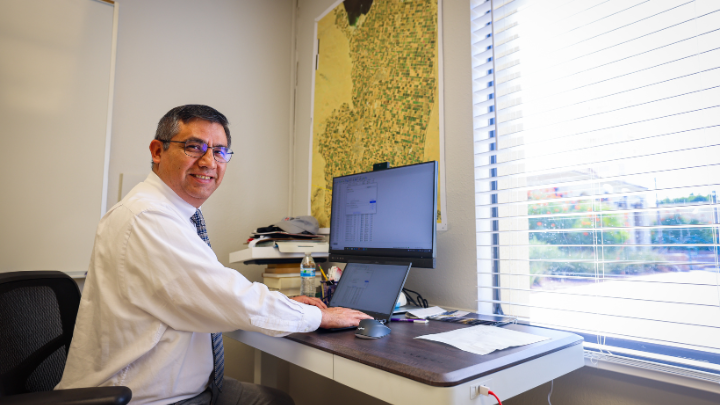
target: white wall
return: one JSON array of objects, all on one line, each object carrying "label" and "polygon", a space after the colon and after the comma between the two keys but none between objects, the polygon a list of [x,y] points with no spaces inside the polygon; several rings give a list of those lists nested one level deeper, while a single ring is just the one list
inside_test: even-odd
[{"label": "white wall", "polygon": [[[476,311],[477,286],[475,246],[472,116],[470,37],[469,5],[467,0],[444,0],[443,17],[445,128],[445,157],[448,231],[438,233],[438,259],[436,269],[412,269],[405,286],[419,292],[433,304]],[[299,0],[297,20],[297,51],[299,55],[295,131],[294,194],[292,198],[293,215],[308,214],[308,187],[311,87],[313,71],[313,40],[314,20],[333,4],[336,0]],[[290,393],[298,405],[311,404],[315,405],[332,404],[341,396],[347,405],[356,404],[372,405],[384,402],[293,366],[290,369]]]},{"label": "white wall", "polygon": [[[292,24],[292,0],[217,0],[205,1],[181,0],[119,0],[120,5],[115,98],[108,195],[109,207],[118,201],[120,173],[145,176],[150,172],[149,143],[153,138],[158,120],[171,108],[187,103],[208,104],[229,117],[234,155],[228,166],[222,185],[203,206],[213,249],[221,262],[228,266],[228,253],[241,249],[251,230],[274,223],[288,214],[288,168],[291,111],[290,94]],[[226,371],[228,375],[244,380],[252,379],[253,351],[240,343],[228,341]],[[252,281],[261,281],[261,266],[230,265]]]},{"label": "white wall", "polygon": [[[412,269],[406,283],[407,288],[417,291],[434,304],[473,310],[477,309],[475,242],[472,136],[472,104],[470,82],[471,70],[469,22],[467,1],[446,0],[444,10],[444,28],[445,36],[443,41],[445,57],[444,73],[445,121],[445,155],[448,231],[438,232],[437,241],[438,256],[436,269]],[[297,49],[299,57],[295,131],[295,152],[293,214],[308,215],[308,194],[309,146],[311,131],[310,109],[313,62],[314,20],[333,4],[336,0],[299,0],[297,28]],[[453,24],[456,19],[468,19],[467,24]]]},{"label": "white wall", "polygon": [[81,277],[87,269],[97,223],[100,219],[107,124],[114,6],[91,0],[5,0],[0,3],[0,121],[2,125],[2,139],[9,147],[0,160],[0,172],[4,173],[2,197],[0,201],[3,231],[0,237],[0,271],[57,270]]},{"label": "white wall", "polygon": [[[590,367],[585,367],[555,380],[551,400],[553,405],[708,405],[720,403],[720,395],[677,385],[661,383],[652,380]],[[535,405],[548,403],[548,395],[550,391],[550,382],[503,402],[504,405]]]},{"label": "white wall", "polygon": [[[203,207],[213,247],[220,261],[227,265],[229,252],[240,250],[252,229],[275,222],[287,214],[289,137],[292,18],[291,0],[249,1],[217,0],[199,2],[190,0],[120,0],[116,85],[108,196],[109,206],[118,201],[120,173],[146,176],[150,170],[149,143],[153,138],[158,120],[171,108],[187,103],[207,104],[224,113],[229,118],[234,158],[228,165],[223,184]],[[254,280],[258,280],[260,267],[233,265]]]}]

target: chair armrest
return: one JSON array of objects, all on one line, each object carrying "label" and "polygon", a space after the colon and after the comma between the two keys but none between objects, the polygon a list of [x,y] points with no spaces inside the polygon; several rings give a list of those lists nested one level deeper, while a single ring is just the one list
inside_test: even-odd
[{"label": "chair armrest", "polygon": [[120,386],[113,386],[111,387],[103,387],[83,388],[20,394],[2,397],[0,397],[0,404],[5,405],[44,405],[48,404],[63,405],[124,405],[128,403],[132,397],[132,392],[128,387]]}]

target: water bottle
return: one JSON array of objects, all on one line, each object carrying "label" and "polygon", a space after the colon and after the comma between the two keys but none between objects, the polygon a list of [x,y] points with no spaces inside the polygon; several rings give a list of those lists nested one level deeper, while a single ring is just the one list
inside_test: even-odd
[{"label": "water bottle", "polygon": [[301,295],[312,297],[316,297],[315,273],[316,269],[316,265],[310,253],[305,253],[305,257],[303,259],[301,263],[300,269],[301,281]]}]

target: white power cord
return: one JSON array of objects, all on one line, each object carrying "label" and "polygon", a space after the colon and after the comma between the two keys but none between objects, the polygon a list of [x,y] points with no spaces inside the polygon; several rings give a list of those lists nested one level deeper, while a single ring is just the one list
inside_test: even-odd
[{"label": "white power cord", "polygon": [[548,395],[548,404],[551,405],[551,401],[550,399],[553,391],[554,381],[555,380],[551,380],[551,387],[550,391]]}]

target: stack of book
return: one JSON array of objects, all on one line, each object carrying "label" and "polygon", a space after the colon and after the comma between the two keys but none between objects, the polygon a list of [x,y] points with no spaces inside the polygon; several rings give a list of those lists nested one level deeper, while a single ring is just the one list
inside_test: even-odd
[{"label": "stack of book", "polygon": [[[278,291],[289,297],[300,295],[301,280],[299,271],[300,263],[291,263],[269,264],[263,274],[263,283],[272,291]],[[316,285],[319,285],[321,281],[321,275],[319,271],[316,271]]]},{"label": "stack of book", "polygon": [[[311,253],[316,262],[324,262],[328,255],[328,243],[324,236],[305,232],[295,234],[287,232],[275,225],[254,230],[246,241],[247,249],[230,253],[230,263],[241,262],[247,264],[263,264],[267,266],[263,275],[263,282],[271,291],[279,291],[288,296],[295,296],[300,295],[301,280],[300,275],[300,263],[306,253]],[[321,272],[316,270],[316,285],[320,284]]]}]

